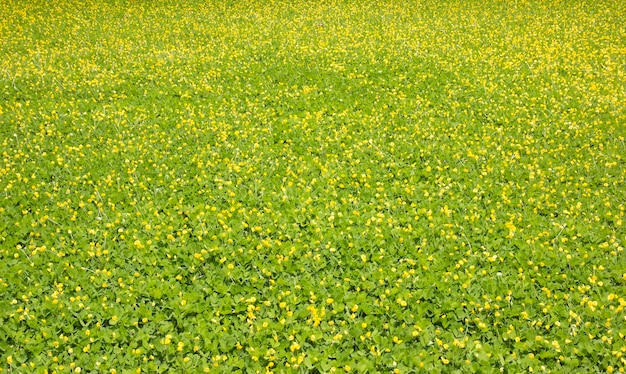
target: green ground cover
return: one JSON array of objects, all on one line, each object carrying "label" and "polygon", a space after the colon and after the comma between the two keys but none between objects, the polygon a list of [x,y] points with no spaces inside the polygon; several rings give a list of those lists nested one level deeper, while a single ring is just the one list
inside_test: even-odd
[{"label": "green ground cover", "polygon": [[619,1],[186,1],[7,0],[0,6],[0,370],[6,372],[345,372],[623,372],[626,366],[626,226],[626,5]]}]

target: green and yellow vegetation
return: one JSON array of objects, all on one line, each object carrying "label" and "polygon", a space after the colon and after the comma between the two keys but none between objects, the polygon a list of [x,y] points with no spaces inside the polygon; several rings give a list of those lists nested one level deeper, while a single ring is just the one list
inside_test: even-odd
[{"label": "green and yellow vegetation", "polygon": [[0,368],[4,372],[227,372],[624,372],[626,365],[626,226],[626,3],[619,1],[378,0],[279,1],[5,0],[0,5]]}]

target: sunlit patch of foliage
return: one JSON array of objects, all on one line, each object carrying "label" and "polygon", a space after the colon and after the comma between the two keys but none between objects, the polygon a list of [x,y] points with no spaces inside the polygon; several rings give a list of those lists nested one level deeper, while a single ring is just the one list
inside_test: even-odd
[{"label": "sunlit patch of foliage", "polygon": [[626,365],[626,261],[624,257],[626,194],[626,7],[621,1],[301,1],[180,1],[10,0],[0,3],[0,369],[4,372],[285,372],[540,371],[623,372]]}]

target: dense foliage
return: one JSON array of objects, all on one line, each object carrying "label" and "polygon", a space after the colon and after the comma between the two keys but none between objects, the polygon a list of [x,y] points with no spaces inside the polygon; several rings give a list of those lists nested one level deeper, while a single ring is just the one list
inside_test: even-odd
[{"label": "dense foliage", "polygon": [[0,5],[0,368],[5,372],[93,372],[298,371],[302,372],[521,371],[623,372],[626,365],[626,228],[626,5],[620,1],[350,1],[199,1],[7,0]]}]

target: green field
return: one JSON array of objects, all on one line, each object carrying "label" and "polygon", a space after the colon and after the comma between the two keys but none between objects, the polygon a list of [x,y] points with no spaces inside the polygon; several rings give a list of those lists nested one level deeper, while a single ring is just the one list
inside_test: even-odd
[{"label": "green field", "polygon": [[322,1],[112,0],[7,0],[0,4],[0,367],[2,373],[268,372],[506,372],[625,372],[626,360],[626,2],[615,0]]}]

